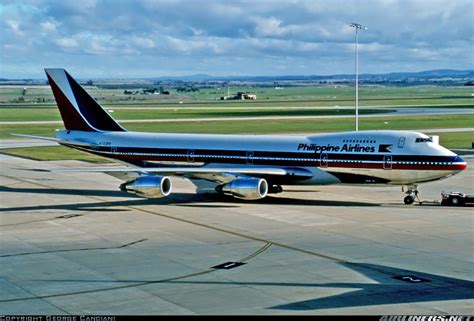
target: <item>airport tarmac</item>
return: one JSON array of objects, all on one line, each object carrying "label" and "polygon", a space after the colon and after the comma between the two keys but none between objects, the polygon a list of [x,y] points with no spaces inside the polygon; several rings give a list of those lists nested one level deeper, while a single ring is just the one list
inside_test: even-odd
[{"label": "airport tarmac", "polygon": [[[95,166],[77,161],[40,162],[0,154],[0,314],[260,314],[361,314],[365,315],[404,314],[474,314],[474,224],[472,207],[443,207],[433,202],[408,206],[402,204],[403,195],[399,186],[375,187],[332,186],[290,187],[280,194],[252,202],[194,193],[193,185],[182,179],[173,179],[174,192],[169,198],[146,200],[118,191],[119,180],[100,173],[65,173],[40,171],[53,168]],[[420,185],[420,191],[423,201],[439,201],[441,190],[474,193],[474,156],[464,156],[470,165],[466,171],[448,179]]]}]

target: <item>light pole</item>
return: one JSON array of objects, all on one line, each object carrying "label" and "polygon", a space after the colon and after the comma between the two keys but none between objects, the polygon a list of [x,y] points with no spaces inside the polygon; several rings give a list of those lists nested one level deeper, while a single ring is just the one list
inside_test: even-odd
[{"label": "light pole", "polygon": [[368,28],[357,23],[350,23],[350,26],[355,28],[356,33],[355,38],[356,41],[355,46],[355,56],[356,54],[355,61],[355,73],[356,93],[355,112],[355,130],[358,131],[358,29],[365,30]]}]

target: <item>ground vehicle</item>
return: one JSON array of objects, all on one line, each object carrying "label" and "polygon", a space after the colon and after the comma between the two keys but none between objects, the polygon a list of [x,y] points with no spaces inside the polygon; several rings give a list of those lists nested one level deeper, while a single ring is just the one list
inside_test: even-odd
[{"label": "ground vehicle", "polygon": [[444,192],[444,190],[441,194],[442,198],[441,205],[448,206],[474,206],[474,195],[470,195],[460,192]]}]

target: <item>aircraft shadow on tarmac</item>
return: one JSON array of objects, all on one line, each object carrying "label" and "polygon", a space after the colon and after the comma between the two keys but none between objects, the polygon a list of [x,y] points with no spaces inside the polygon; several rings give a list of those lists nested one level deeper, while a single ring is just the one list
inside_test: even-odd
[{"label": "aircraft shadow on tarmac", "polygon": [[25,193],[39,194],[75,195],[93,196],[102,197],[125,197],[129,196],[134,198],[138,198],[131,194],[127,194],[123,192],[116,190],[103,190],[81,189],[75,189],[37,188],[20,188],[14,187],[0,186],[0,192]]},{"label": "aircraft shadow on tarmac", "polygon": [[[270,309],[289,310],[310,310],[355,307],[379,305],[411,303],[435,301],[464,300],[474,298],[474,282],[467,280],[452,278],[439,275],[418,272],[374,264],[345,262],[341,265],[360,273],[377,282],[377,283],[297,283],[273,282],[244,282],[232,281],[230,285],[259,286],[277,286],[327,288],[355,289],[337,295],[317,298],[269,307]],[[393,278],[397,276],[423,279],[427,282],[411,283]],[[174,283],[200,283],[189,281],[170,281]],[[205,284],[214,283],[205,281]]]},{"label": "aircraft shadow on tarmac", "polygon": [[[177,277],[181,280],[122,280],[81,280],[75,279],[65,280],[35,280],[45,282],[73,282],[96,283],[135,283],[129,287],[154,284],[158,285],[163,283],[172,284],[214,285],[233,286],[292,287],[314,288],[318,298],[295,302],[269,307],[267,309],[290,310],[295,311],[357,307],[396,304],[414,303],[436,301],[465,300],[474,298],[474,282],[467,280],[401,269],[380,265],[364,263],[343,262],[342,265],[371,279],[377,283],[352,283],[348,282],[332,283],[309,283],[285,282],[281,279],[277,282],[237,281],[195,281],[182,279],[188,277]],[[331,296],[321,297],[322,293],[318,293],[318,288],[338,288],[346,290],[346,292]],[[412,283],[400,280],[403,276],[412,280],[424,280],[419,282]],[[91,292],[109,290],[113,288],[102,288],[98,290],[91,290]],[[189,277],[196,277],[196,273]]]},{"label": "aircraft shadow on tarmac", "polygon": [[[235,207],[239,207],[239,204],[258,204],[281,205],[308,206],[364,206],[368,207],[381,206],[380,204],[363,202],[307,199],[302,199],[282,197],[267,197],[261,200],[251,201],[237,199],[229,196],[214,194],[174,193],[165,198],[153,199],[142,198],[119,191],[85,189],[57,189],[35,188],[24,188],[0,186],[0,192],[63,195],[78,195],[94,197],[112,197],[131,198],[129,199],[114,201],[104,201],[98,200],[88,203],[83,203],[42,205],[0,208],[0,212],[51,210],[100,211],[124,211],[124,209],[112,209],[111,207],[157,205],[166,205],[196,207],[214,207],[218,208]],[[207,204],[209,203],[220,203],[218,204]]]},{"label": "aircraft shadow on tarmac", "polygon": [[[354,307],[391,304],[414,303],[418,302],[441,301],[474,299],[474,282],[467,280],[459,279],[438,275],[406,270],[374,264],[345,262],[341,264],[370,278],[379,283],[329,283],[317,285],[318,287],[339,288],[354,288],[354,291],[346,292],[337,295],[295,302],[271,307],[271,309],[298,310],[305,310]],[[413,283],[393,278],[395,277],[416,280],[424,279],[424,281]]]},{"label": "aircraft shadow on tarmac", "polygon": [[[387,266],[365,263],[344,262],[340,264],[373,280],[378,283],[315,283],[255,282],[245,282],[233,281],[229,282],[215,281],[189,281],[183,280],[167,282],[170,283],[207,284],[224,284],[240,286],[263,286],[316,288],[329,288],[354,289],[337,295],[316,298],[269,307],[269,309],[288,310],[310,310],[372,306],[379,305],[412,303],[436,301],[465,300],[474,298],[474,282],[467,280],[395,268]],[[424,280],[419,282],[411,283],[396,278],[403,278],[413,280]]]}]

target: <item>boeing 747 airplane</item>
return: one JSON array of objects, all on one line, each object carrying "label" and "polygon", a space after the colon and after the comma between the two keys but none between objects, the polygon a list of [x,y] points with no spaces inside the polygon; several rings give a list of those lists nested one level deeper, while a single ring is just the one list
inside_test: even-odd
[{"label": "boeing 747 airplane", "polygon": [[105,172],[125,181],[119,186],[122,191],[149,198],[167,197],[172,191],[172,184],[169,176],[178,176],[188,178],[201,190],[211,190],[238,198],[252,200],[265,198],[269,194],[282,192],[283,185],[376,184],[401,185],[405,187],[405,204],[412,204],[418,193],[417,184],[449,177],[465,169],[468,165],[462,158],[438,144],[438,137],[411,131],[365,131],[318,134],[306,136],[260,135],[219,135],[129,132],[119,124],[63,69],[44,69],[51,87],[66,130],[56,131],[56,138],[21,135],[55,141],[59,144],[119,161],[128,166],[101,168],[67,169],[63,171]]}]

